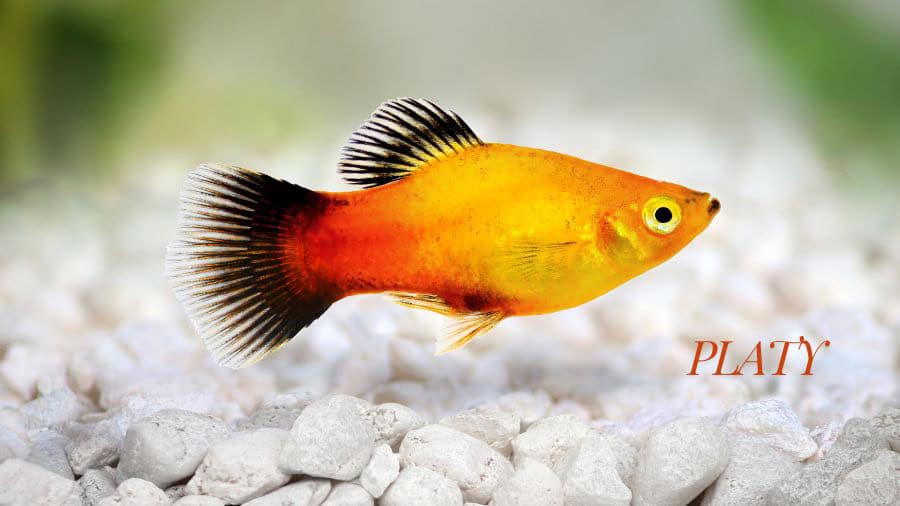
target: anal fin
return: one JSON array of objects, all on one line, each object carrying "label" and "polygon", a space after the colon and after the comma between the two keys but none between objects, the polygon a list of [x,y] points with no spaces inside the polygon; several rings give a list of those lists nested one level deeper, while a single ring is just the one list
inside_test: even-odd
[{"label": "anal fin", "polygon": [[479,312],[458,314],[456,321],[452,324],[442,336],[437,339],[436,346],[436,355],[440,355],[461,348],[478,335],[485,333],[494,328],[506,315],[501,311],[489,311],[485,312]]},{"label": "anal fin", "polygon": [[415,309],[423,309],[454,318],[453,322],[448,326],[436,340],[436,356],[461,348],[474,338],[494,328],[507,315],[501,311],[461,312],[451,306],[442,298],[436,295],[401,292],[387,292],[393,301],[403,306]]}]

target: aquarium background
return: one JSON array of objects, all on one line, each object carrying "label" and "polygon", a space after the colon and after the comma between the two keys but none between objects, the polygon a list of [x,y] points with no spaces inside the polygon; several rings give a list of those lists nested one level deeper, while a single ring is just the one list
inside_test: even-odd
[{"label": "aquarium background", "polygon": [[[275,393],[302,390],[313,393],[344,392],[378,402],[399,401],[434,419],[514,393],[529,396],[546,414],[568,413],[636,435],[683,414],[719,415],[744,402],[771,397],[783,400],[823,439],[852,416],[870,416],[897,402],[900,324],[900,218],[896,202],[900,183],[900,8],[892,1],[828,1],[486,2],[252,2],[6,1],[0,4],[0,406],[16,408],[65,385],[77,395],[83,412],[115,412],[136,396],[237,421]],[[258,366],[236,372],[212,364],[162,275],[165,247],[175,228],[178,193],[185,173],[202,162],[220,161],[260,170],[315,189],[346,190],[335,169],[341,144],[382,100],[402,96],[426,97],[462,115],[482,139],[551,149],[713,193],[724,206],[711,227],[671,261],[583,307],[548,316],[510,319],[460,352],[433,358],[433,338],[444,323],[440,317],[400,308],[376,295],[343,300],[297,339]],[[757,342],[801,336],[833,343],[816,358],[812,376],[800,376],[802,354],[788,359],[788,376],[687,377],[697,339],[733,339],[732,368]]]}]

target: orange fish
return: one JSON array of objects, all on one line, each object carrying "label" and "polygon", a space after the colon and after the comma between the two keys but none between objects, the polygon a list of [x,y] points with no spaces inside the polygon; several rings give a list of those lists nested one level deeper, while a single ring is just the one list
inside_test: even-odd
[{"label": "orange fish", "polygon": [[219,165],[203,165],[188,174],[181,198],[181,217],[177,234],[169,248],[166,268],[177,294],[217,363],[236,368],[252,364],[291,339],[339,299],[356,294],[389,293],[401,304],[454,317],[459,323],[437,342],[438,353],[458,348],[507,317],[548,313],[584,304],[673,256],[709,225],[721,205],[708,194],[541,149],[482,142],[459,116],[428,101],[406,98],[383,103],[350,138],[338,164],[347,181],[367,189],[349,192],[317,192],[246,169]]}]

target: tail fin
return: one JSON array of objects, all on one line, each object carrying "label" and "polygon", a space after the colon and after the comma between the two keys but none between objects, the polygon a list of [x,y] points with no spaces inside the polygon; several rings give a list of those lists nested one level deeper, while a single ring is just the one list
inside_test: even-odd
[{"label": "tail fin", "polygon": [[242,168],[214,165],[202,165],[187,175],[180,202],[180,222],[174,239],[168,249],[166,271],[178,298],[185,306],[194,325],[218,364],[238,368],[253,364],[288,341],[322,314],[332,304],[330,298],[321,296],[297,266],[297,231],[303,215],[316,208],[320,198],[316,192]]}]

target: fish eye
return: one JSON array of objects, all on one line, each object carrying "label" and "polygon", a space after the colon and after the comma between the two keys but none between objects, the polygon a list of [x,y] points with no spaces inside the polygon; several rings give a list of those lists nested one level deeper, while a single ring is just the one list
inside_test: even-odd
[{"label": "fish eye", "polygon": [[647,200],[643,208],[642,215],[645,225],[652,231],[659,234],[668,234],[674,231],[677,227],[681,220],[682,214],[681,208],[674,199],[668,196],[656,196]]}]

